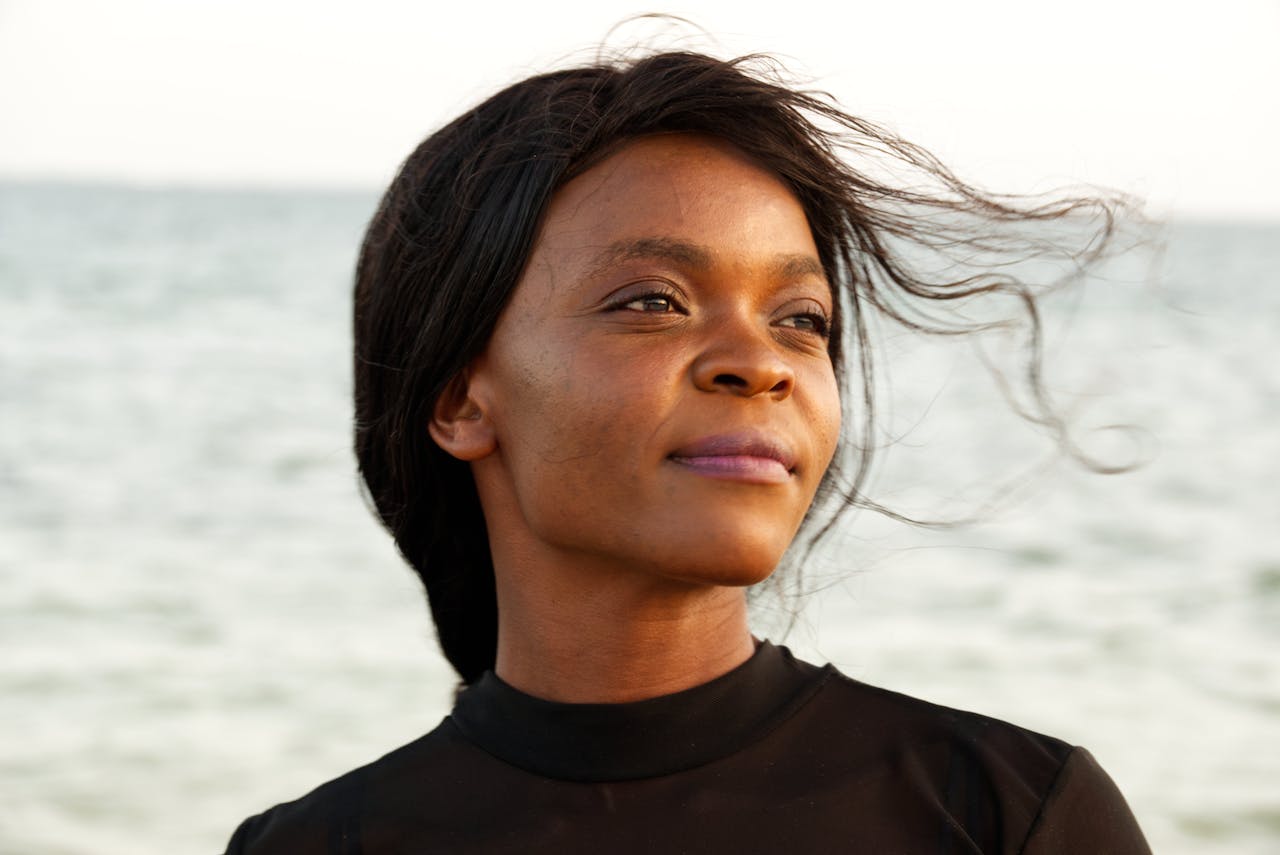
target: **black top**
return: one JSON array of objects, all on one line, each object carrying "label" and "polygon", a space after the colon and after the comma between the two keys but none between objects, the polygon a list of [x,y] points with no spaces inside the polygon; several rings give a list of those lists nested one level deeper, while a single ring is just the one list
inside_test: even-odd
[{"label": "black top", "polygon": [[673,695],[627,704],[561,704],[527,696],[489,673],[463,694],[452,713],[433,732],[308,794],[243,822],[226,852],[373,855],[380,853],[902,853],[908,855],[979,853],[1134,855],[1150,852],[1121,794],[1087,751],[991,718],[941,707],[854,681],[829,666],[820,668],[798,661],[786,649],[764,642],[748,662],[714,681]]}]

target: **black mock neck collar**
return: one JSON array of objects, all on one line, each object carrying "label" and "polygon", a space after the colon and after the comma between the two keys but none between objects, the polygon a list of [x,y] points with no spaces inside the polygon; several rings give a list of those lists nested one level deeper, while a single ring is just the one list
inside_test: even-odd
[{"label": "black mock neck collar", "polygon": [[489,670],[461,695],[450,717],[465,736],[487,752],[515,766],[550,778],[579,781],[617,781],[661,776],[700,766],[729,754],[763,736],[787,718],[815,693],[832,670],[797,661],[787,649],[764,641],[747,662],[715,680],[678,693],[631,703],[611,704],[567,704],[532,697],[508,685]]}]

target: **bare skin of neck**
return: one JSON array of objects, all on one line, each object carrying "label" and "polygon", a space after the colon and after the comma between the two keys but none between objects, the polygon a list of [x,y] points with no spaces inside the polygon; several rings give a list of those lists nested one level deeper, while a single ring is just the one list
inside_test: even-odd
[{"label": "bare skin of neck", "polygon": [[513,687],[536,697],[567,703],[624,703],[673,693],[713,680],[748,660],[755,648],[748,626],[745,593],[741,588],[691,584],[577,562],[548,565],[503,561],[496,555],[499,607],[499,631],[495,673]]}]

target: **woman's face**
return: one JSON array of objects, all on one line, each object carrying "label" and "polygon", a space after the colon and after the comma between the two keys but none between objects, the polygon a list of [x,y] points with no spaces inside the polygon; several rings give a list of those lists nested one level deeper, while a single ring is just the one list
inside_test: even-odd
[{"label": "woman's face", "polygon": [[670,135],[637,139],[571,181],[554,197],[527,267],[485,351],[469,370],[468,393],[492,431],[493,447],[473,463],[496,560],[501,561],[500,540],[553,561],[573,561],[623,568],[695,583],[745,586],[768,576],[793,538],[834,453],[841,411],[826,335],[833,300],[801,205],[781,181],[726,142],[698,136]]}]

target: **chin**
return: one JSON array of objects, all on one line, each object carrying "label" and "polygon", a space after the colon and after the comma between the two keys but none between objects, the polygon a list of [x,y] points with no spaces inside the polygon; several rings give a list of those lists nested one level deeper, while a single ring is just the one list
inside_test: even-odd
[{"label": "chin", "polygon": [[729,587],[748,587],[766,580],[776,569],[788,544],[780,544],[760,538],[747,537],[701,544],[702,548],[691,554],[687,552],[669,562],[665,562],[659,572],[688,583]]}]

